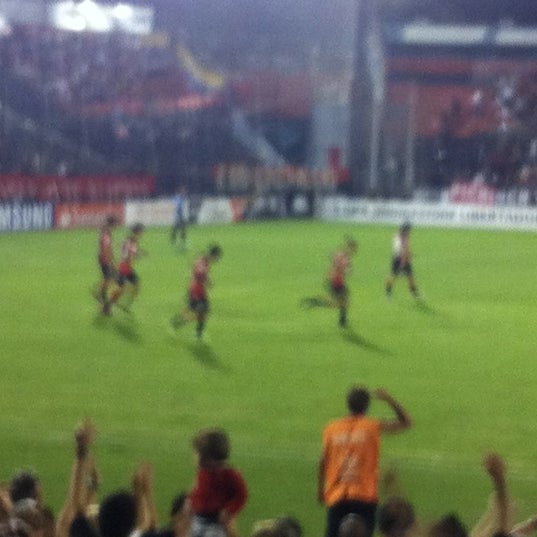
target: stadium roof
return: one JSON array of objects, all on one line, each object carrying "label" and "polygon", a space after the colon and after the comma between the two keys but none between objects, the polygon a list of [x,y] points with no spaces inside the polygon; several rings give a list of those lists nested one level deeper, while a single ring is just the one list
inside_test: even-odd
[{"label": "stadium roof", "polygon": [[[378,0],[384,17],[393,20],[406,21],[418,18],[426,18],[436,22],[474,23],[478,22],[491,23],[504,19],[512,20],[516,23],[533,25],[537,23],[537,9],[535,0]],[[257,12],[283,18],[304,17],[306,12],[315,17],[319,17],[328,5],[347,5],[353,2],[373,0],[333,0],[327,4],[326,0],[124,0],[97,0],[101,3],[107,4],[128,3],[135,5],[153,6],[159,12],[183,13],[187,17],[193,13],[209,17],[213,14],[220,16],[226,13],[233,17],[242,12]],[[52,3],[58,0],[42,0],[43,3]]]},{"label": "stadium roof", "polygon": [[[533,24],[537,22],[536,0],[384,0],[378,0],[386,17],[406,20],[418,17],[425,17],[442,22],[485,22],[489,23],[503,19],[512,19],[519,24],[526,23]],[[319,15],[327,4],[325,0],[187,0],[136,0],[135,3],[149,3],[157,9],[163,9],[178,8],[187,12],[191,10],[202,12],[206,15],[211,11],[215,12],[253,10],[264,12],[279,13],[281,17],[291,17],[308,11],[313,15]],[[354,1],[372,1],[370,0],[333,0],[328,4],[347,4]]]},{"label": "stadium roof", "polygon": [[492,23],[504,20],[510,20],[519,25],[533,25],[537,23],[537,9],[535,0],[405,0],[380,0],[386,17],[407,20],[417,18],[426,18],[436,22],[477,23]]},{"label": "stadium roof", "polygon": [[[331,32],[353,13],[353,4],[360,2],[371,2],[376,0],[279,0],[96,0],[101,4],[112,6],[120,3],[150,7],[154,12],[155,27],[172,33],[181,28],[189,28],[203,35],[214,33],[249,34],[250,38],[268,36],[273,40],[288,41],[294,33],[298,40],[301,35]],[[429,24],[478,25],[498,26],[537,27],[537,0],[377,0],[382,20],[391,25],[399,25],[417,22]],[[0,14],[3,5],[8,3],[29,2],[33,0],[0,0]],[[59,0],[38,0],[42,4],[53,4]],[[80,4],[81,0],[73,0],[75,4]],[[525,39],[521,33],[518,38]]]}]

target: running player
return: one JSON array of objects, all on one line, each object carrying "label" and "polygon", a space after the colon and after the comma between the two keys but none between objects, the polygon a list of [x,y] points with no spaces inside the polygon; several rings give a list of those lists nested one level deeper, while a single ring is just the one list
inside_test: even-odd
[{"label": "running player", "polygon": [[128,283],[130,287],[127,300],[121,307],[128,312],[131,304],[139,292],[139,279],[133,268],[134,261],[142,253],[139,249],[138,242],[144,230],[143,224],[137,223],[131,227],[130,233],[126,240],[123,242],[121,250],[121,261],[118,267],[117,288],[112,294],[109,300],[105,301],[103,305],[102,312],[107,315],[111,313],[111,307],[118,302],[119,298],[124,294]]},{"label": "running player", "polygon": [[204,329],[206,320],[209,310],[209,302],[207,293],[207,289],[211,284],[209,277],[209,271],[212,264],[220,259],[222,252],[220,245],[213,245],[208,248],[207,252],[195,260],[192,269],[187,298],[188,302],[187,307],[181,312],[173,316],[171,320],[172,327],[176,329],[190,321],[196,321],[196,338],[201,339]]},{"label": "running player", "polygon": [[393,236],[392,247],[391,271],[385,282],[385,292],[387,297],[391,296],[394,282],[397,277],[402,274],[406,276],[409,290],[414,298],[419,298],[419,293],[414,279],[411,261],[411,255],[409,245],[409,237],[412,226],[409,222],[405,222],[400,227],[398,232]]},{"label": "running player", "polygon": [[95,292],[95,298],[104,305],[108,296],[108,291],[115,278],[116,272],[112,244],[112,230],[118,225],[118,218],[114,215],[108,215],[104,223],[100,229],[98,243],[98,261],[101,273],[101,279]]},{"label": "running player", "polygon": [[329,295],[306,298],[302,300],[303,307],[324,307],[337,308],[339,311],[339,326],[344,327],[347,325],[347,314],[349,294],[346,282],[346,277],[350,271],[351,267],[351,260],[358,248],[358,244],[354,239],[347,237],[342,247],[333,254],[329,271],[327,277],[327,286],[329,291]]}]

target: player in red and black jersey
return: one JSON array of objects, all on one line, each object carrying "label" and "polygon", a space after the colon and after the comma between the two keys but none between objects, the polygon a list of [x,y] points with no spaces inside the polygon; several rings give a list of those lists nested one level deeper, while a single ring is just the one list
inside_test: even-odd
[{"label": "player in red and black jersey", "polygon": [[130,288],[128,302],[121,307],[127,312],[132,302],[139,292],[139,279],[133,267],[134,261],[141,253],[138,242],[144,230],[143,224],[137,223],[131,227],[130,233],[126,240],[123,242],[121,250],[121,260],[118,266],[117,275],[117,288],[112,294],[109,300],[105,301],[102,310],[104,314],[110,314],[112,305],[116,304],[119,299],[124,293],[128,283]]},{"label": "player in red and black jersey", "polygon": [[353,256],[357,251],[358,245],[354,239],[347,237],[342,247],[333,254],[327,277],[328,296],[325,295],[307,298],[303,299],[301,303],[303,307],[324,307],[337,308],[339,311],[339,326],[344,327],[347,323],[348,298],[349,292],[346,283],[346,278],[351,268],[351,260]]},{"label": "player in red and black jersey", "polygon": [[206,320],[209,310],[209,302],[207,293],[207,289],[211,284],[209,277],[209,271],[212,264],[220,259],[222,252],[220,245],[214,245],[209,247],[206,253],[196,259],[192,267],[191,277],[187,297],[188,304],[186,309],[172,317],[171,324],[173,328],[178,328],[187,322],[196,320],[196,335],[199,340],[202,336]]},{"label": "player in red and black jersey", "polygon": [[98,261],[101,273],[101,279],[95,292],[95,296],[100,303],[105,303],[107,299],[109,289],[115,278],[116,270],[113,252],[112,231],[117,225],[118,221],[116,215],[109,215],[100,229],[98,243]]}]

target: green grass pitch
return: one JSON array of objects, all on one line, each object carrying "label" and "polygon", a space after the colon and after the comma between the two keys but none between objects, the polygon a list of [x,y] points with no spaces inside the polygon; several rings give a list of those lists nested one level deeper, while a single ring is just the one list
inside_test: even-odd
[{"label": "green grass pitch", "polygon": [[[310,222],[277,222],[191,228],[188,253],[179,254],[168,243],[168,228],[148,229],[141,244],[150,254],[136,264],[143,288],[130,316],[116,310],[111,318],[100,317],[89,290],[99,280],[95,257],[97,235],[94,230],[0,235],[1,309],[0,438],[3,480],[20,468],[32,468],[40,475],[48,503],[58,510],[65,493],[72,457],[72,431],[83,416],[90,416],[99,428],[95,451],[102,476],[102,495],[128,484],[128,477],[138,460],[154,462],[156,496],[162,523],[174,492],[190,487],[194,469],[189,440],[198,428],[219,424],[229,431],[232,441],[232,463],[242,470],[249,485],[250,500],[238,523],[245,536],[255,520],[285,513],[295,514],[303,524],[308,537],[321,536],[325,516],[314,495],[321,426],[344,413],[344,393],[353,382],[386,387],[407,409],[415,422],[412,431],[383,439],[381,459],[383,467],[394,466],[419,515],[427,520],[453,509],[471,526],[483,508],[490,487],[479,465],[482,453],[494,449],[507,457],[510,489],[517,500],[521,518],[535,509],[537,410],[537,240],[534,234],[416,228],[412,234],[415,274],[425,300],[422,306],[414,304],[403,281],[397,282],[391,302],[383,296],[383,282],[388,270],[393,227]],[[196,343],[192,324],[173,336],[167,330],[168,319],[182,305],[193,257],[214,240],[222,244],[224,256],[212,271],[212,313],[207,326],[208,342]],[[340,244],[345,233],[354,236],[360,242],[349,284],[351,290],[350,331],[338,329],[336,310],[300,310],[298,300],[321,290],[331,251]],[[375,402],[371,414],[386,415],[386,408]],[[125,230],[115,231],[115,243],[119,246]]]}]

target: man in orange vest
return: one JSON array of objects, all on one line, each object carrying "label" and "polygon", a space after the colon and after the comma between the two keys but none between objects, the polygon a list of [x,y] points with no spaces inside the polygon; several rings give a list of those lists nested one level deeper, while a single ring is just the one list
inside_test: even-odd
[{"label": "man in orange vest", "polygon": [[[380,437],[381,433],[395,433],[408,429],[411,425],[410,417],[400,404],[383,389],[378,389],[371,393],[365,387],[353,386],[347,394],[347,405],[349,414],[345,417],[331,421],[324,429],[322,435],[322,450],[319,463],[318,476],[318,500],[327,507],[327,524],[325,537],[337,537],[340,522],[348,514],[353,513],[363,517],[371,536],[374,530],[377,501],[377,477]],[[386,402],[394,412],[395,416],[392,420],[382,420],[366,417],[371,397]]]}]

